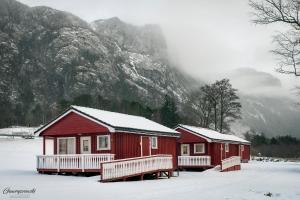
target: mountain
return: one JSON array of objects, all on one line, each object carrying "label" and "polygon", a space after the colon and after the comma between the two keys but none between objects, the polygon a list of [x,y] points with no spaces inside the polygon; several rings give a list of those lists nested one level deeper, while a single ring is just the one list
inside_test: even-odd
[{"label": "mountain", "polygon": [[295,137],[299,137],[299,131],[300,127],[299,123],[300,119],[300,107],[292,100],[288,98],[276,97],[260,96],[248,95],[240,95],[242,107],[242,120],[235,122],[232,126],[232,131],[238,134],[244,133],[248,131],[257,132],[255,133],[264,134],[268,137],[271,137],[281,135],[290,135]]},{"label": "mountain", "polygon": [[[13,0],[0,0],[0,82],[1,112],[6,114],[0,118],[2,127],[13,123],[24,123],[36,113],[48,111],[50,106],[54,111],[57,107],[57,102],[64,100],[70,100],[82,94],[89,94],[93,96],[101,95],[106,98],[123,99],[140,102],[148,106],[155,107],[161,105],[166,94],[172,96],[179,102],[185,102],[192,85],[196,86],[197,82],[178,70],[168,62],[167,51],[167,46],[160,27],[156,25],[134,26],[123,22],[117,18],[113,18],[105,20],[99,20],[89,23],[69,13],[46,7],[30,7]],[[48,119],[54,114],[49,113]]]},{"label": "mountain", "polygon": [[[203,82],[192,78],[182,72],[172,65],[168,58],[168,47],[160,27],[156,25],[135,26],[124,22],[117,18],[103,19],[88,23],[73,14],[42,6],[38,7],[30,7],[13,0],[0,0],[0,127],[6,127],[13,124],[26,125],[37,125],[54,117],[59,111],[59,105],[61,101],[70,101],[82,95],[88,95],[94,98],[101,96],[109,102],[118,99],[139,103],[154,109],[163,104],[166,93],[174,98],[178,104],[182,116],[193,119],[195,124],[197,115],[184,109],[187,100],[191,91],[200,86]],[[253,71],[253,69],[239,69],[229,76],[234,86],[242,91],[240,95],[242,106],[242,120],[233,124],[232,131],[240,135],[251,129],[271,136],[288,134],[298,136],[300,111],[289,98],[283,97],[258,95],[254,92],[266,93],[271,91],[275,93],[280,92],[281,83],[269,74]],[[251,93],[243,93],[243,91],[251,91]]]},{"label": "mountain", "polygon": [[234,87],[239,89],[239,96],[241,100],[242,108],[242,120],[239,121],[233,124],[232,131],[236,133],[244,133],[250,130],[259,133],[263,133],[268,137],[280,135],[289,135],[299,137],[299,133],[300,127],[299,123],[300,119],[300,106],[296,104],[296,100],[292,98],[291,94],[284,89],[280,80],[271,74],[266,72],[262,72],[252,68],[240,68],[228,73],[227,75],[231,80]]}]

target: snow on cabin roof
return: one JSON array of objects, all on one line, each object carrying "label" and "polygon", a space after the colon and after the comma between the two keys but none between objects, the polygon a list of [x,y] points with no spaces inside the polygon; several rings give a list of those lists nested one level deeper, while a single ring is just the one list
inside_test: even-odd
[{"label": "snow on cabin roof", "polygon": [[81,113],[91,117],[110,126],[111,126],[117,130],[125,130],[123,129],[135,130],[148,131],[156,133],[164,133],[171,134],[175,136],[181,136],[179,135],[181,134],[174,130],[155,122],[148,119],[144,117],[125,114],[114,112],[85,107],[77,106],[72,105],[71,108]]},{"label": "snow on cabin roof", "polygon": [[250,143],[250,142],[234,135],[228,134],[223,134],[213,130],[205,128],[192,126],[179,124],[178,126],[179,128],[181,127],[201,136],[203,136],[209,139],[216,140],[226,141],[230,141],[244,143]]}]

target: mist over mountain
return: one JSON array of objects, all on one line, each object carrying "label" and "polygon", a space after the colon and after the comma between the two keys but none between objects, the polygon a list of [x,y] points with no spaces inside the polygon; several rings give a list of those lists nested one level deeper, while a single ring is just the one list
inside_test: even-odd
[{"label": "mist over mountain", "polygon": [[269,73],[263,72],[250,68],[240,68],[229,72],[226,75],[231,81],[234,87],[238,88],[242,106],[242,119],[232,125],[232,131],[239,133],[249,131],[253,131],[259,133],[263,133],[268,136],[285,135],[291,135],[299,137],[300,106],[296,104],[296,102],[292,95],[283,88],[280,80]]},{"label": "mist over mountain", "polygon": [[[65,100],[71,100],[83,94],[88,94],[94,97],[99,95],[107,99],[122,99],[130,101],[135,101],[155,109],[163,103],[166,94],[175,99],[179,106],[186,103],[191,91],[200,86],[203,82],[190,77],[181,71],[168,59],[168,47],[161,29],[158,25],[135,26],[124,22],[118,18],[102,19],[89,23],[70,13],[42,6],[36,7],[30,7],[13,0],[0,0],[0,110],[2,114],[0,120],[2,127],[14,124],[35,125],[40,121],[38,113],[47,113],[46,120],[50,120],[58,112],[58,102]],[[291,100],[277,97],[260,97],[254,92],[264,88],[271,88],[276,89],[281,87],[280,81],[270,75],[247,69],[240,69],[231,75],[233,86],[242,87],[250,92],[240,94],[243,108],[243,119],[234,126],[235,133],[242,134],[249,128],[270,135],[289,134],[297,136],[299,128],[298,122],[299,110],[292,106]],[[186,116],[192,113],[181,113]]]}]

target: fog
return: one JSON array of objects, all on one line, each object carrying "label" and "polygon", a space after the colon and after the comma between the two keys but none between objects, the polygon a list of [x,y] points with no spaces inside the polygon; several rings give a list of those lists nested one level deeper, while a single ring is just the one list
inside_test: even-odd
[{"label": "fog", "polygon": [[[150,0],[87,0],[83,1],[79,0],[21,0],[21,2],[31,6],[43,5],[70,12],[89,22],[94,20],[108,18],[116,16],[126,22],[138,25],[149,24],[159,24],[162,28],[167,41],[170,58],[177,66],[187,73],[202,80],[209,81],[213,81],[223,76],[225,76],[238,79],[233,81],[234,85],[245,91],[250,91],[246,88],[253,87],[252,83],[256,83],[258,78],[254,75],[262,73],[267,76],[257,76],[260,78],[267,77],[278,80],[276,86],[266,84],[263,91],[276,89],[277,93],[290,94],[290,90],[300,81],[291,75],[284,75],[276,73],[275,69],[277,61],[270,52],[274,44],[272,42],[272,36],[277,30],[281,30],[286,28],[279,25],[266,26],[254,25],[251,21],[250,8],[247,0],[229,0],[225,1],[219,0]],[[233,73],[240,68],[247,68],[257,72],[253,74],[246,70],[239,71],[247,74],[242,76],[232,76],[227,74]],[[261,89],[255,85],[256,90]],[[240,87],[242,82],[243,87]]]}]

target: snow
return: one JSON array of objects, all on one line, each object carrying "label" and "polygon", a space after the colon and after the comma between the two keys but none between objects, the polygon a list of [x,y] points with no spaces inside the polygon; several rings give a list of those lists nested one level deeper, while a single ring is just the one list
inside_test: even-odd
[{"label": "snow", "polygon": [[174,130],[164,126],[160,124],[150,120],[143,117],[125,114],[114,112],[106,111],[92,108],[77,106],[70,106],[72,107],[76,110],[80,110],[79,111],[97,119],[110,125],[114,127],[118,127],[134,129],[151,131],[158,132],[172,133],[179,134],[178,132]]},{"label": "snow", "polygon": [[216,140],[233,141],[245,143],[250,143],[249,141],[245,140],[234,135],[227,134],[223,134],[213,130],[205,128],[197,127],[193,126],[185,125],[180,124],[179,126],[183,128],[191,131],[197,134],[201,135],[210,139]]},{"label": "snow", "polygon": [[0,135],[10,136],[11,135],[27,136],[32,136],[34,135],[34,131],[35,131],[40,127],[29,127],[15,126],[17,127],[4,128],[0,129]]},{"label": "snow", "polygon": [[[230,172],[220,172],[214,169],[209,170],[202,172],[180,172],[179,177],[174,177],[166,179],[124,182],[104,183],[98,182],[100,176],[88,177],[57,175],[50,175],[38,174],[35,170],[35,155],[42,154],[42,139],[27,140],[21,139],[0,139],[0,200],[12,199],[8,195],[2,194],[2,190],[7,187],[14,189],[36,189],[35,193],[30,195],[28,199],[41,200],[67,199],[78,200],[76,199],[103,200],[160,200],[165,199],[180,200],[184,199],[235,200],[262,200],[266,199],[285,200],[293,200],[300,199],[300,163],[284,162],[262,162],[252,161],[247,164],[242,164],[242,170]],[[268,193],[272,193],[272,198],[264,195]]]}]

